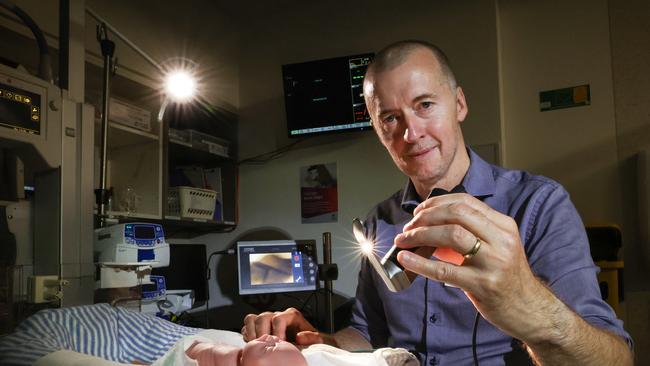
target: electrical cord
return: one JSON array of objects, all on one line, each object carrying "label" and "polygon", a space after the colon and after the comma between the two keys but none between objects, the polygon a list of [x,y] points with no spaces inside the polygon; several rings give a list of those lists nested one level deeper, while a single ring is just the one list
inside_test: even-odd
[{"label": "electrical cord", "polygon": [[252,164],[256,164],[261,165],[267,163],[272,160],[276,159],[280,157],[284,154],[292,149],[296,145],[307,139],[303,138],[284,146],[272,151],[241,160],[236,165]]},{"label": "electrical cord", "polygon": [[225,250],[217,251],[210,253],[206,262],[206,279],[205,283],[206,289],[206,294],[205,309],[206,307],[205,315],[206,327],[209,328],[209,304],[210,300],[209,291],[209,282],[211,275],[210,262],[213,256],[218,255],[231,255],[235,254],[235,249],[230,248]]},{"label": "electrical cord", "polygon": [[477,366],[479,365],[478,361],[477,352],[477,332],[479,319],[481,318],[480,314],[481,313],[477,311],[475,318],[473,329],[472,344],[472,351],[473,355],[474,365]]},{"label": "electrical cord", "polygon": [[53,83],[53,77],[49,47],[42,31],[30,16],[19,7],[11,1],[7,0],[0,0],[0,7],[12,12],[15,15],[22,21],[24,25],[28,27],[36,39],[38,46],[40,55],[38,76],[49,83]]},{"label": "electrical cord", "polygon": [[211,276],[210,262],[213,256],[218,255],[234,255],[235,253],[235,249],[230,248],[230,249],[212,252],[208,257],[206,265],[206,280],[210,280]]}]

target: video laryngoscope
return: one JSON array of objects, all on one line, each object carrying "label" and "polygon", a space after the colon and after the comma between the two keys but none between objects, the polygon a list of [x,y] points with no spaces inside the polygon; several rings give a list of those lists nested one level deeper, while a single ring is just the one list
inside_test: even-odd
[{"label": "video laryngoscope", "polygon": [[[397,248],[394,243],[381,260],[373,250],[369,251],[366,255],[371,265],[380,276],[390,291],[395,292],[402,290],[410,286],[411,281],[406,274],[403,267],[399,263],[397,259],[397,254],[402,250],[408,250],[413,251],[418,248],[411,248],[409,249]],[[355,238],[360,245],[368,243],[374,247],[374,243],[368,240],[365,233],[366,229],[362,220],[355,218],[353,221],[353,231]],[[461,184],[450,191],[439,188],[434,188],[427,198],[453,193],[464,193],[465,189]]]},{"label": "video laryngoscope", "polygon": [[[395,292],[402,290],[409,287],[411,283],[406,274],[401,267],[390,261],[385,262],[384,264],[380,263],[379,257],[371,249],[366,255],[371,265],[380,276],[390,291]],[[353,221],[353,232],[356,239],[359,244],[369,243],[374,246],[365,236],[365,226],[362,220],[355,218]]]}]

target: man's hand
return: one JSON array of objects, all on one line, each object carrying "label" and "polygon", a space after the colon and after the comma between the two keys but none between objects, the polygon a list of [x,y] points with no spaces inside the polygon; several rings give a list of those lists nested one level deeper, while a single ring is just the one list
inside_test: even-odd
[{"label": "man's hand", "polygon": [[414,219],[404,227],[404,232],[395,238],[396,245],[403,248],[424,246],[449,248],[461,254],[469,253],[479,239],[482,245],[475,256],[466,260],[463,265],[459,266],[441,261],[432,261],[405,251],[400,252],[398,259],[405,268],[429,278],[454,285],[464,290],[479,312],[490,322],[515,337],[530,336],[540,324],[532,322],[528,316],[543,285],[536,279],[529,267],[520,239],[517,224],[513,219],[494,210],[482,202],[468,194],[450,194],[431,198],[423,202],[414,210]]},{"label": "man's hand", "polygon": [[396,246],[404,248],[425,246],[443,248],[441,257],[458,258],[450,250],[463,254],[471,253],[480,239],[482,245],[459,266],[443,261],[433,261],[416,253],[401,250],[397,259],[406,269],[435,280],[454,285],[464,290],[470,300],[485,319],[513,337],[524,341],[528,346],[534,359],[540,364],[571,364],[592,365],[611,364],[632,365],[632,353],[620,337],[590,325],[570,309],[533,275],[527,260],[520,238],[516,222],[511,218],[496,211],[477,199],[467,194],[449,194],[428,199],[415,208],[413,220],[406,224],[403,232],[395,238]]},{"label": "man's hand", "polygon": [[281,339],[305,346],[318,343],[325,343],[332,344],[333,340],[331,336],[318,332],[304,317],[299,311],[294,308],[290,308],[281,312],[266,312],[259,314],[248,314],[244,319],[244,325],[241,331],[245,341],[250,341],[259,337],[265,334],[275,335]]}]

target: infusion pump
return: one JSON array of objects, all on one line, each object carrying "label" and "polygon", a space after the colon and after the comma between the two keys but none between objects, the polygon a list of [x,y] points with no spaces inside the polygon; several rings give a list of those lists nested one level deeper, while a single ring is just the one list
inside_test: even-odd
[{"label": "infusion pump", "polygon": [[97,229],[95,230],[94,251],[94,259],[95,263],[104,264],[123,264],[127,265],[136,264],[147,264],[153,267],[164,267],[169,266],[169,245],[165,240],[163,229],[161,225],[150,223],[125,223]]}]

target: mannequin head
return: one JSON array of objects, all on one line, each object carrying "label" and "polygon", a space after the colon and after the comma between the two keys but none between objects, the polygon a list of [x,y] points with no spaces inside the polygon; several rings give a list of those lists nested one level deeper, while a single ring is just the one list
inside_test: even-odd
[{"label": "mannequin head", "polygon": [[281,340],[277,337],[272,335],[264,335],[256,339],[247,343],[243,349],[242,356],[242,362],[241,366],[271,366],[284,364],[288,365],[307,366],[306,360],[298,349],[291,343]]},{"label": "mannequin head", "polygon": [[200,366],[210,366],[214,365],[227,366],[270,366],[283,364],[301,366],[307,366],[306,360],[294,345],[271,335],[264,335],[247,343],[243,349],[233,346],[225,344],[218,344],[195,341],[186,352],[187,356],[197,361]]}]

